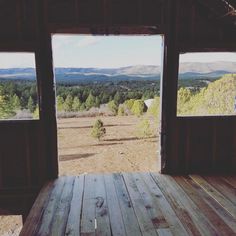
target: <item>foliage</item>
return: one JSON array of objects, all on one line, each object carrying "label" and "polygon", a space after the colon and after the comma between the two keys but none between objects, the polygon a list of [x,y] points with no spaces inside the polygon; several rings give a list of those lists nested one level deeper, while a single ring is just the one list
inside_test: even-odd
[{"label": "foliage", "polygon": [[59,111],[59,112],[64,110],[64,101],[63,97],[59,96],[56,97],[57,105],[57,111]]},{"label": "foliage", "polygon": [[123,104],[119,106],[118,111],[118,115],[120,116],[124,116],[125,114],[125,109]]},{"label": "foliage", "polygon": [[136,135],[140,138],[145,138],[152,137],[154,135],[153,130],[151,127],[150,122],[148,119],[140,119],[142,120],[138,123],[137,128]]},{"label": "foliage", "polygon": [[67,112],[71,112],[72,111],[73,101],[73,97],[69,94],[68,94],[65,100],[64,105],[64,110]]},{"label": "foliage", "polygon": [[11,103],[13,108],[15,111],[20,110],[21,110],[21,106],[19,97],[18,97],[15,93],[11,99],[10,103]]},{"label": "foliage", "polygon": [[188,91],[183,91],[183,88],[178,94],[178,105],[177,114],[180,115],[230,115],[235,114],[234,107],[234,101],[236,94],[236,75],[232,74],[228,74],[230,75],[225,75],[220,79],[211,83],[205,88],[203,88],[198,92],[194,94]]},{"label": "foliage", "polygon": [[151,105],[150,106],[147,111],[148,115],[154,116],[153,117],[158,119],[160,111],[160,97],[155,97]]},{"label": "foliage", "polygon": [[141,116],[143,114],[145,107],[144,101],[142,100],[135,100],[131,110],[133,114],[137,116]]},{"label": "foliage", "polygon": [[105,137],[106,131],[106,130],[104,126],[102,121],[99,119],[97,119],[93,126],[91,134],[91,136],[98,139],[99,141],[104,135]]},{"label": "foliage", "polygon": [[116,115],[118,111],[118,106],[115,102],[114,100],[113,100],[109,102],[108,105],[109,109],[113,112],[114,115]]},{"label": "foliage", "polygon": [[96,98],[92,95],[94,94],[90,93],[85,102],[86,109],[88,110],[93,107],[95,107],[96,103]]},{"label": "foliage", "polygon": [[34,112],[35,108],[34,102],[31,96],[30,95],[28,102],[28,108],[32,114]]},{"label": "foliage", "polygon": [[72,106],[72,110],[76,112],[78,112],[79,111],[81,106],[81,102],[79,98],[78,97],[74,97]]},{"label": "foliage", "polygon": [[35,119],[39,119],[39,108],[37,105],[36,108],[33,113],[33,118]]},{"label": "foliage", "polygon": [[124,104],[127,108],[128,109],[131,111],[132,108],[134,103],[135,99],[128,99],[130,100],[126,100],[124,103]]}]

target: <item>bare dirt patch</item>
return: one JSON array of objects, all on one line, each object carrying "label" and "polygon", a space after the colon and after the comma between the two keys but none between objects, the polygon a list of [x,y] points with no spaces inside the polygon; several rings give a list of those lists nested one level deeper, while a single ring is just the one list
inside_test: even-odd
[{"label": "bare dirt patch", "polygon": [[[77,175],[85,173],[133,172],[136,171],[158,171],[158,138],[156,137],[141,139],[136,136],[137,125],[141,118],[133,116],[116,116],[114,117],[86,117],[80,118],[58,119],[58,133],[59,161],[60,175]],[[90,134],[94,123],[98,118],[102,120],[106,129],[106,136],[100,141],[93,138]]]}]

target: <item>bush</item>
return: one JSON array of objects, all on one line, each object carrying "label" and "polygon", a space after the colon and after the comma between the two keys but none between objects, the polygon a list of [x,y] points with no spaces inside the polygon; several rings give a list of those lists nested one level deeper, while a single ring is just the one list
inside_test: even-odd
[{"label": "bush", "polygon": [[118,115],[120,116],[124,116],[125,114],[125,110],[124,105],[120,105],[118,109]]},{"label": "bush", "polygon": [[154,116],[153,117],[158,119],[159,118],[160,110],[160,97],[155,97],[153,101],[147,111],[148,115]]},{"label": "bush", "polygon": [[109,109],[113,112],[114,115],[117,115],[118,110],[118,106],[115,102],[114,100],[113,100],[109,102],[108,105]]},{"label": "bush", "polygon": [[133,114],[137,116],[141,116],[143,114],[145,107],[144,101],[142,100],[135,100],[131,110]]},{"label": "bush", "polygon": [[138,123],[137,128],[137,129],[136,133],[137,137],[141,138],[145,138],[152,137],[154,134],[154,132],[151,127],[150,123],[148,119],[143,119]]},{"label": "bush", "polygon": [[103,122],[99,119],[97,119],[93,126],[91,134],[91,136],[98,139],[99,141],[104,135],[105,137],[106,131],[106,130],[104,126],[103,127]]},{"label": "bush", "polygon": [[128,99],[130,100],[126,100],[124,103],[124,104],[127,108],[128,109],[131,111],[132,108],[134,103],[135,99]]}]

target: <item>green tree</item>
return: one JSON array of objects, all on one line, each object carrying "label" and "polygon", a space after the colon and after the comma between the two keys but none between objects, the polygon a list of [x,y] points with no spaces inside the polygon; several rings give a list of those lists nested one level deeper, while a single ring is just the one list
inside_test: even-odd
[{"label": "green tree", "polygon": [[0,95],[0,119],[8,119],[12,117],[16,114],[13,108],[12,107],[11,103],[7,100],[5,96]]},{"label": "green tree", "polygon": [[34,119],[38,119],[39,117],[39,106],[37,105],[33,113],[33,117]]},{"label": "green tree", "polygon": [[57,103],[57,111],[59,111],[59,112],[64,110],[64,101],[63,97],[59,96],[58,95],[56,99]]},{"label": "green tree", "polygon": [[96,106],[96,100],[95,96],[92,95],[92,93],[90,93],[85,102],[86,109],[89,110],[91,108]]},{"label": "green tree", "polygon": [[95,106],[98,107],[100,107],[100,102],[101,104],[99,97],[97,95],[95,101]]},{"label": "green tree", "polygon": [[155,97],[153,101],[147,111],[147,114],[153,116],[154,118],[158,118],[159,117],[160,109],[160,97]]},{"label": "green tree", "polygon": [[70,112],[74,109],[72,109],[73,103],[73,97],[69,94],[68,94],[65,100],[64,105],[64,109],[66,112]]},{"label": "green tree", "polygon": [[100,142],[100,140],[104,135],[105,137],[106,131],[106,130],[104,126],[102,121],[99,119],[97,119],[93,126],[91,133],[91,136],[98,139]]},{"label": "green tree", "polygon": [[79,98],[78,97],[74,97],[72,108],[74,112],[75,111],[78,112],[79,111],[81,106],[81,102]]},{"label": "green tree", "polygon": [[30,96],[28,100],[28,102],[27,106],[30,112],[33,113],[35,109],[34,101],[33,100],[31,96]]},{"label": "green tree", "polygon": [[81,112],[82,111],[86,110],[86,108],[85,103],[82,103],[80,107]]},{"label": "green tree", "polygon": [[125,107],[129,110],[131,111],[132,108],[134,103],[135,99],[128,99],[130,100],[126,100],[124,103]]},{"label": "green tree", "polygon": [[119,91],[117,91],[114,97],[114,102],[118,105],[122,103],[122,96]]},{"label": "green tree", "polygon": [[117,115],[118,110],[118,106],[115,102],[114,100],[110,101],[108,104],[108,108],[112,111],[114,115]]},{"label": "green tree", "polygon": [[142,115],[144,111],[145,105],[143,100],[135,100],[131,110],[133,114],[137,116],[141,116]]},{"label": "green tree", "polygon": [[150,123],[148,119],[143,119],[138,123],[137,128],[137,129],[136,133],[137,137],[141,138],[145,138],[152,137],[154,134],[154,132],[151,127]]},{"label": "green tree", "polygon": [[11,102],[12,106],[15,111],[20,110],[21,110],[21,103],[19,98],[15,93],[11,99]]},{"label": "green tree", "polygon": [[120,116],[124,116],[125,114],[125,110],[124,105],[120,105],[118,109],[118,115]]}]

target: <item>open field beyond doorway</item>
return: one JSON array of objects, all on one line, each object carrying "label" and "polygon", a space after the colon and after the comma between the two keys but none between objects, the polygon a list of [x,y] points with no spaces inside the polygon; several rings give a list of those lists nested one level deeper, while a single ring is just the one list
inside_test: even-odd
[{"label": "open field beyond doorway", "polygon": [[156,136],[148,138],[139,138],[136,136],[137,126],[141,118],[133,116],[121,116],[123,117],[113,116],[109,117],[100,117],[103,122],[106,129],[106,135],[99,141],[91,136],[92,126],[98,117],[85,117],[81,118],[59,119],[58,124],[59,156],[60,175],[76,175],[84,173],[92,173],[104,172],[102,173],[115,172],[152,171],[158,171],[158,139]]}]

